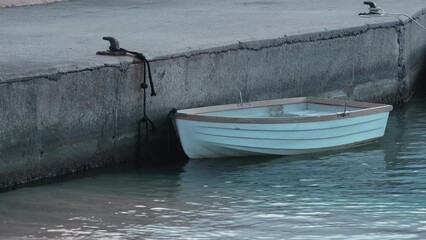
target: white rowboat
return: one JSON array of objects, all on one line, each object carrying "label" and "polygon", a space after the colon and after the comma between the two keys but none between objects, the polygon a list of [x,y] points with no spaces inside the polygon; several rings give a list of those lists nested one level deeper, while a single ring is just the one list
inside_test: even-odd
[{"label": "white rowboat", "polygon": [[384,135],[389,113],[392,109],[391,105],[329,99],[324,99],[308,97],[302,97],[226,105],[179,110],[174,116],[174,121],[180,141],[187,156],[192,159],[203,158],[236,157],[266,154],[279,155],[295,155],[349,147],[374,140]]}]

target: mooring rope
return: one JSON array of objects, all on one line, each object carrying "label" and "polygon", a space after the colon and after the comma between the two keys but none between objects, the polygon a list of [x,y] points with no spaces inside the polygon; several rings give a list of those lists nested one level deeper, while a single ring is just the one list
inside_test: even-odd
[{"label": "mooring rope", "polygon": [[120,56],[124,56],[127,54],[131,54],[136,58],[142,61],[143,67],[143,80],[140,86],[143,90],[143,117],[139,120],[138,125],[138,137],[137,156],[139,160],[140,158],[141,137],[142,133],[141,127],[142,123],[145,123],[145,143],[148,143],[149,137],[149,128],[151,125],[151,131],[156,130],[156,127],[152,120],[149,117],[147,113],[147,102],[146,89],[148,88],[147,79],[147,74],[151,90],[151,96],[156,96],[154,85],[152,78],[151,70],[149,61],[147,59],[143,54],[139,52],[131,51],[119,47],[119,43],[117,39],[111,36],[107,36],[102,39],[110,42],[109,51],[100,51],[96,54],[103,55]]},{"label": "mooring rope", "polygon": [[143,90],[143,117],[139,120],[138,125],[138,145],[140,145],[140,141],[142,133],[141,132],[141,124],[145,122],[145,143],[148,143],[149,139],[149,126],[151,126],[151,131],[155,131],[156,127],[152,120],[149,117],[147,113],[147,102],[146,89],[148,88],[147,81],[147,73],[151,90],[151,96],[156,96],[156,94],[152,78],[151,70],[149,62],[143,54],[138,52],[131,51],[121,48],[118,51],[129,53],[133,55],[138,59],[142,61],[144,74],[143,72],[143,80],[140,86]]},{"label": "mooring rope", "polygon": [[360,13],[359,16],[362,17],[368,17],[366,18],[375,17],[393,17],[398,20],[401,21],[400,16],[404,16],[406,17],[417,25],[424,30],[426,30],[426,26],[423,25],[418,21],[412,17],[407,14],[403,13],[397,13],[385,12],[382,8],[377,6],[374,2],[365,2],[363,3],[370,6],[369,11],[368,13]]},{"label": "mooring rope", "polygon": [[[121,48],[120,47],[120,51],[121,51],[132,54],[134,56],[142,61],[144,65],[144,70],[143,83],[141,84],[141,88],[145,89],[148,87],[146,83],[146,72],[148,72],[148,77],[151,89],[151,96],[156,96],[156,92],[155,91],[153,82],[152,77],[151,70],[149,62],[143,54],[138,52],[131,51]],[[149,71],[144,71],[147,70]]]}]

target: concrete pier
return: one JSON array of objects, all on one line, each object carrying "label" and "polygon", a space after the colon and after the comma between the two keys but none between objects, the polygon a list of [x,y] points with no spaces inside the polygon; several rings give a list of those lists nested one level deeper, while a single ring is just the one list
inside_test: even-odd
[{"label": "concrete pier", "polygon": [[[143,92],[140,87],[143,71],[142,66],[130,57],[95,56],[96,51],[107,49],[108,43],[102,40],[102,36],[116,36],[123,48],[144,53],[151,62],[153,78],[158,96],[148,97],[147,110],[150,117],[161,128],[165,129],[167,113],[173,108],[185,108],[238,102],[240,90],[244,101],[250,101],[299,96],[316,96],[385,102],[397,102],[409,95],[426,61],[426,32],[406,17],[360,18],[357,13],[368,11],[362,1],[308,0],[245,1],[241,0],[211,1],[186,0],[182,1],[114,0],[78,0],[47,5],[0,9],[0,188],[77,171],[136,159],[138,122],[142,115]],[[376,1],[386,12],[403,13],[413,17],[421,24],[426,25],[426,3],[422,0],[390,1]]]},{"label": "concrete pier", "polygon": [[7,7],[11,7],[24,6],[42,4],[46,4],[63,1],[64,0],[0,0],[0,8]]}]

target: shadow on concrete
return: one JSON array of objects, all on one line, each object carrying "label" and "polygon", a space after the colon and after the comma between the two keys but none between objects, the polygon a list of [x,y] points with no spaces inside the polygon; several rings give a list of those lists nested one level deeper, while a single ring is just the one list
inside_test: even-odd
[{"label": "shadow on concrete", "polygon": [[414,94],[417,95],[426,95],[426,51],[423,53],[424,57],[421,69],[417,77],[416,78],[412,89],[414,90]]}]

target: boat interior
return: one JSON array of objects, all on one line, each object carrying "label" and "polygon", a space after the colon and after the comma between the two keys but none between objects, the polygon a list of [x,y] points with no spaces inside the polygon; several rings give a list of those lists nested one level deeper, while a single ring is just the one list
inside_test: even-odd
[{"label": "boat interior", "polygon": [[200,115],[208,116],[223,117],[253,118],[262,118],[285,117],[292,117],[315,116],[326,115],[330,114],[341,113],[345,111],[351,111],[364,109],[360,107],[351,107],[347,106],[323,104],[319,103],[304,102],[302,103],[296,103],[267,106],[226,110],[200,113]]}]

